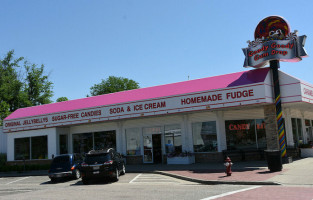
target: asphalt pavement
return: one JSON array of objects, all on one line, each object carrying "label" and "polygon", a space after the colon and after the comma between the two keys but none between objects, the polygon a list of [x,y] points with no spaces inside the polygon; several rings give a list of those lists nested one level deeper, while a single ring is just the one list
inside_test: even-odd
[{"label": "asphalt pavement", "polygon": [[[231,176],[227,176],[225,172],[226,168],[223,163],[202,163],[183,165],[152,164],[138,165],[126,165],[126,173],[154,173],[161,174],[189,181],[205,184],[227,184],[250,185],[306,185],[313,186],[313,158],[302,158],[304,159],[295,160],[291,163],[283,164],[283,168],[282,171],[272,172],[268,169],[267,161],[249,161],[233,163]],[[39,176],[48,174],[47,170],[42,170],[38,171],[14,172],[0,172],[0,177],[21,176]]]}]

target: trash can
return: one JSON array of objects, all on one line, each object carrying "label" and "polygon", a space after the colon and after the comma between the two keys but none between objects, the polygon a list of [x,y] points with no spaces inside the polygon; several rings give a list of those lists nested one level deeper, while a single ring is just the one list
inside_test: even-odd
[{"label": "trash can", "polygon": [[282,169],[282,162],[281,151],[279,150],[265,150],[268,166],[268,169],[272,172],[281,171]]}]

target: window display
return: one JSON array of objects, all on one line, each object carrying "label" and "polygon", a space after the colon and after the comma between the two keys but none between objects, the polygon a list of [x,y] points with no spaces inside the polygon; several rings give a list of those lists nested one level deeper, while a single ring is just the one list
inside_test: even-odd
[{"label": "window display", "polygon": [[93,149],[93,137],[92,133],[84,133],[82,134],[73,134],[73,153],[86,153]]},{"label": "window display", "polygon": [[292,125],[293,139],[295,147],[297,147],[301,144],[303,144],[303,140],[302,125],[301,119],[295,118],[293,118],[291,119]]},{"label": "window display", "polygon": [[31,158],[34,159],[48,159],[48,149],[47,140],[47,136],[39,136],[35,137],[31,137]]},{"label": "window display", "polygon": [[116,148],[116,132],[117,131],[114,130],[110,131],[105,131],[92,133],[74,134],[73,135],[73,152],[76,153],[86,153],[93,149],[96,150],[110,148]]},{"label": "window display", "polygon": [[[265,123],[264,119],[257,119],[256,122],[256,126],[257,142],[257,148],[260,149],[266,149],[267,147],[266,134],[265,127]],[[284,121],[283,122],[284,124]]]},{"label": "window display", "polygon": [[227,150],[232,150],[253,149],[265,149],[266,147],[266,140],[265,123],[263,119],[259,119],[255,120],[254,119],[252,120],[231,120],[225,121],[226,136],[227,146]]},{"label": "window display", "polygon": [[126,129],[126,143],[127,155],[141,155],[140,140],[140,129],[138,128],[134,128],[130,129]]},{"label": "window display", "polygon": [[15,160],[19,160],[42,159],[48,159],[48,147],[47,136],[36,136],[38,137],[34,137],[18,138],[14,139],[14,158]]},{"label": "window display", "polygon": [[59,138],[59,142],[60,154],[67,154],[68,152],[68,136],[66,135],[60,135]]},{"label": "window display", "polygon": [[182,141],[181,130],[180,125],[168,125],[166,126],[165,127],[165,145],[166,153],[174,153],[172,152],[181,153],[182,151]]},{"label": "window display", "polygon": [[99,150],[103,149],[112,148],[116,149],[116,136],[115,131],[104,131],[102,132],[98,132],[94,133],[94,148],[95,150]]},{"label": "window display", "polygon": [[14,139],[14,148],[15,155],[14,153],[15,160],[29,160],[30,158],[30,138],[28,137],[26,138],[18,138]]},{"label": "window display", "polygon": [[215,152],[218,150],[217,147],[217,138],[216,127],[216,123],[215,121],[211,121],[209,122],[203,122],[193,123],[192,126],[193,140],[194,152]]}]

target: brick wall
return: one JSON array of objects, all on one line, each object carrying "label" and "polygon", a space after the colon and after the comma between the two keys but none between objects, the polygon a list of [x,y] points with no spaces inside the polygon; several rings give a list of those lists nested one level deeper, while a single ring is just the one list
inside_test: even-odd
[{"label": "brick wall", "polygon": [[143,164],[143,157],[141,156],[126,156],[126,164],[129,165]]},{"label": "brick wall", "polygon": [[278,130],[276,118],[276,108],[274,104],[270,104],[272,105],[268,105],[264,106],[264,112],[265,128],[266,132],[267,148],[269,150],[280,150],[279,143],[278,134]]}]

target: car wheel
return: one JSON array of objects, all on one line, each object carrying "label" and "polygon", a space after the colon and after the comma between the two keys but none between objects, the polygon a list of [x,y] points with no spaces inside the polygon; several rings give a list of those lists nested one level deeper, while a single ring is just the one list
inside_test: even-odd
[{"label": "car wheel", "polygon": [[126,171],[124,163],[122,166],[122,170],[120,174],[121,175],[125,175]]},{"label": "car wheel", "polygon": [[82,178],[82,181],[84,185],[88,185],[89,184],[89,180],[85,178]]},{"label": "car wheel", "polygon": [[119,179],[119,172],[118,168],[116,168],[113,179],[113,181],[117,182]]},{"label": "car wheel", "polygon": [[56,181],[57,183],[57,179],[55,178],[50,178],[51,182],[55,183]]},{"label": "car wheel", "polygon": [[79,179],[81,176],[80,171],[77,169],[75,169],[74,172],[74,177],[75,179]]}]

